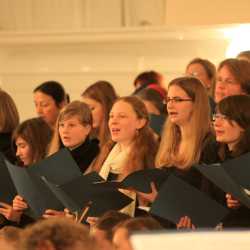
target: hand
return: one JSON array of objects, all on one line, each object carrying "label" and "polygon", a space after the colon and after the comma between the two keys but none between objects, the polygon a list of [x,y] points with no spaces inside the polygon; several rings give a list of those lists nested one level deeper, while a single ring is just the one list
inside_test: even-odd
[{"label": "hand", "polygon": [[158,192],[154,183],[155,182],[152,182],[150,183],[151,187],[151,193],[145,193],[137,191],[136,192],[139,197],[140,198],[141,198],[147,201],[152,203],[156,198],[158,194]]},{"label": "hand", "polygon": [[70,209],[65,208],[64,211],[65,217],[69,218],[73,220],[76,220],[77,218],[78,217],[74,214],[73,214],[68,210]]},{"label": "hand", "polygon": [[194,230],[195,228],[195,227],[192,223],[190,218],[187,216],[183,216],[185,217],[181,217],[179,221],[176,225],[177,229],[190,229]]},{"label": "hand", "polygon": [[10,221],[17,222],[19,223],[21,218],[22,212],[20,211],[14,210],[12,206],[6,203],[0,202],[0,214],[1,214],[7,219]]},{"label": "hand", "polygon": [[28,204],[26,202],[21,196],[17,195],[17,197],[16,195],[13,201],[13,209],[17,211],[22,212],[28,208]]},{"label": "hand", "polygon": [[48,218],[61,217],[66,217],[66,216],[64,211],[60,211],[49,209],[47,209],[43,215],[42,217],[44,218]]},{"label": "hand", "polygon": [[89,223],[90,226],[92,226],[97,222],[98,218],[99,217],[87,217],[86,222]]},{"label": "hand", "polygon": [[234,197],[230,194],[226,194],[226,201],[228,208],[237,209],[241,206],[241,204],[238,200],[234,199]]}]

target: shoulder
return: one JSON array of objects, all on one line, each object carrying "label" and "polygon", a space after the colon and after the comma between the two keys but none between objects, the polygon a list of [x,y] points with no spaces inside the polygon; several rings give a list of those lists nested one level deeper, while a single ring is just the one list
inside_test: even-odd
[{"label": "shoulder", "polygon": [[211,133],[213,132],[209,132],[204,139],[202,145],[202,149],[201,158],[200,162],[204,163],[209,164],[217,162],[221,161],[219,159],[218,151],[219,147],[219,146],[217,142],[216,141],[215,136]]}]

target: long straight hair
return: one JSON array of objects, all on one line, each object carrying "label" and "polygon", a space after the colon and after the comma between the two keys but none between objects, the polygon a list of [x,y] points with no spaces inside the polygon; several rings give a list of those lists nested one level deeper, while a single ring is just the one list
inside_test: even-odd
[{"label": "long straight hair", "polygon": [[[124,169],[119,178],[123,178],[129,174],[137,170],[148,168],[154,168],[154,161],[155,157],[158,147],[158,142],[153,132],[149,126],[149,119],[148,114],[146,108],[144,104],[138,97],[132,96],[128,96],[124,97],[118,99],[114,104],[114,106],[116,102],[125,102],[129,104],[135,112],[138,119],[145,119],[146,121],[145,125],[136,132],[138,132],[135,137],[133,141],[130,153],[126,163],[125,164]],[[93,166],[93,170],[99,172],[103,164],[115,143],[110,139],[103,147],[100,154],[95,162]]]},{"label": "long straight hair", "polygon": [[[170,82],[168,89],[172,86],[177,86],[181,88],[192,100],[193,104],[193,109],[191,115],[190,120],[188,124],[185,128],[187,131],[188,137],[184,137],[181,133],[179,126],[171,122],[172,121],[168,118],[164,125],[162,137],[160,145],[159,150],[156,157],[156,167],[160,167],[165,166],[169,167],[173,166],[177,166],[181,168],[186,168],[191,167],[194,163],[198,163],[200,159],[203,144],[204,140],[208,134],[211,130],[210,113],[210,109],[208,96],[206,90],[202,84],[198,79],[191,77],[181,77],[175,79]],[[184,154],[180,154],[178,150],[181,143],[184,149]]]}]

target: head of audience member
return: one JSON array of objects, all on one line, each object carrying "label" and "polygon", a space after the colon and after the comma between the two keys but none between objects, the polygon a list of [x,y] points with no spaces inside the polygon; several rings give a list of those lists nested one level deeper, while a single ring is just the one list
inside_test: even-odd
[{"label": "head of audience member", "polygon": [[224,98],[228,96],[235,95],[249,95],[250,93],[250,62],[249,62],[245,60],[240,60],[232,58],[222,61],[219,65],[217,71],[216,83],[215,92],[215,102],[218,103]]},{"label": "head of audience member", "polygon": [[[167,106],[168,116],[167,120],[164,125],[160,147],[156,159],[156,164],[158,167],[163,166],[172,166],[187,167],[199,162],[202,147],[201,143],[210,131],[210,109],[208,97],[205,87],[202,84],[197,78],[191,77],[181,77],[173,80],[169,83],[168,88]],[[177,154],[180,144],[182,144],[182,149],[185,154]]]},{"label": "head of audience member", "polygon": [[231,156],[236,157],[240,155],[250,151],[250,96],[244,95],[236,95],[227,97],[220,101],[217,106],[217,112],[214,116],[214,127],[216,135],[216,140],[221,143],[220,155],[223,160],[226,156],[226,152],[228,149],[231,153]]},{"label": "head of audience member", "polygon": [[46,121],[53,130],[57,119],[57,117],[60,111],[65,105],[67,102],[66,98],[66,94],[64,88],[59,82],[53,81],[48,81],[41,84],[35,88],[33,92],[34,94],[34,101],[36,109],[37,115]]},{"label": "head of audience member", "polygon": [[112,231],[113,229],[117,224],[130,218],[130,216],[126,214],[120,212],[114,211],[108,211],[101,217],[96,222],[91,230],[91,232],[96,241],[98,246],[99,246],[99,249],[104,249],[104,250],[108,249],[112,249]]},{"label": "head of audience member", "polygon": [[146,88],[137,93],[137,95],[143,102],[144,103],[149,114],[153,114],[157,115],[166,114],[166,107],[164,102],[162,98],[159,93],[152,89]]},{"label": "head of audience member", "polygon": [[48,153],[50,155],[58,151],[62,147],[66,147],[71,150],[81,145],[86,139],[89,135],[91,131],[92,125],[92,116],[91,111],[87,104],[79,101],[73,101],[65,106],[59,113],[52,141],[51,142]]},{"label": "head of audience member", "polygon": [[115,248],[115,249],[120,250],[131,250],[133,249],[131,243],[129,239],[131,235],[132,234],[136,232],[145,232],[149,231],[162,230],[162,226],[159,223],[159,222],[154,219],[150,217],[141,217],[136,218],[132,218],[118,224],[113,230],[113,236],[112,241]]},{"label": "head of audience member", "polygon": [[81,96],[84,103],[88,105],[92,113],[93,121],[92,125],[93,129],[91,133],[93,137],[96,137],[100,142],[101,147],[110,137],[108,126],[109,113],[114,102],[117,98],[117,95],[113,86],[109,82],[105,81],[99,81],[89,86],[87,89],[85,89]]},{"label": "head of audience member", "polygon": [[21,231],[22,230],[16,227],[9,226],[5,226],[4,228],[0,230],[0,249],[9,250],[18,250],[19,248],[19,243],[21,236]]},{"label": "head of audience member", "polygon": [[245,60],[249,62],[250,62],[250,50],[246,50],[248,51],[244,51],[240,52],[237,56],[237,59],[241,60]]},{"label": "head of audience member", "polygon": [[216,73],[216,68],[214,64],[208,60],[206,59],[199,58],[195,58],[189,62],[186,68],[186,74],[197,78],[199,79],[207,90],[210,95],[213,95],[214,85],[215,85]]},{"label": "head of audience member", "polygon": [[11,134],[18,125],[19,123],[19,114],[16,106],[14,101],[10,95],[6,92],[2,90],[0,90],[0,133],[9,133]]},{"label": "head of audience member", "polygon": [[13,147],[19,160],[21,165],[28,166],[37,162],[43,159],[46,155],[46,151],[51,139],[52,131],[48,125],[43,119],[39,118],[33,118],[26,120],[19,125],[14,131],[12,137]]},{"label": "head of audience member", "polygon": [[20,247],[19,250],[54,250],[58,249],[63,250],[90,250],[94,249],[94,243],[89,236],[89,231],[81,224],[75,222],[67,218],[52,218],[48,220],[42,220],[24,229],[22,236]]}]

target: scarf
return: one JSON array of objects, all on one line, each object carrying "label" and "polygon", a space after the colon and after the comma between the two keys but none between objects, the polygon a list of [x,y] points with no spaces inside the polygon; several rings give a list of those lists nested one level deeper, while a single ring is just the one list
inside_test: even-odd
[{"label": "scarf", "polygon": [[[99,173],[100,176],[106,180],[107,180],[109,173],[118,174],[118,175],[122,173],[128,159],[130,151],[130,146],[123,150],[122,151],[121,146],[118,142],[112,149],[109,154],[104,163]],[[129,216],[134,216],[135,209],[136,193],[133,191],[121,189],[118,190],[133,199],[134,201],[127,206],[120,210],[120,212],[122,212],[131,215]]]}]

